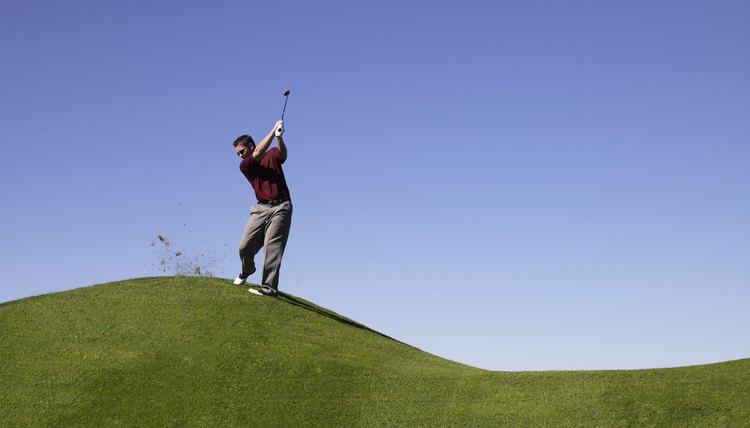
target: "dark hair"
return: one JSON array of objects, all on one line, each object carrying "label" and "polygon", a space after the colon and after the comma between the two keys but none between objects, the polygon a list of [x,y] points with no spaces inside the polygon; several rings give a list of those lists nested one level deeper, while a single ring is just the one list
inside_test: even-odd
[{"label": "dark hair", "polygon": [[248,135],[242,135],[236,139],[233,143],[233,146],[236,147],[240,145],[244,147],[249,147],[250,145],[255,146],[255,144],[252,138]]}]

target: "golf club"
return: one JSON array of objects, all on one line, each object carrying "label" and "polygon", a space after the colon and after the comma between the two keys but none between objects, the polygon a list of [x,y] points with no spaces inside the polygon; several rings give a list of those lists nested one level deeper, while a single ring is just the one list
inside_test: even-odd
[{"label": "golf club", "polygon": [[290,90],[286,90],[284,93],[285,99],[284,106],[282,112],[281,118],[282,122],[284,120],[284,116],[285,110],[287,104],[289,93],[290,95]]}]

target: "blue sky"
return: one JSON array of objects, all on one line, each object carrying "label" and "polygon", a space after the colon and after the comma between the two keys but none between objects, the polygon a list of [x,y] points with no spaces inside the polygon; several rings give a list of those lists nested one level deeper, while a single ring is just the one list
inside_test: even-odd
[{"label": "blue sky", "polygon": [[156,235],[168,236],[173,247],[209,266],[218,277],[234,277],[240,268],[235,248],[254,198],[230,144],[242,132],[261,138],[279,117],[285,89],[292,89],[286,114],[287,176],[296,210],[281,276],[281,289],[313,301],[407,343],[443,357],[487,369],[518,370],[646,368],[696,364],[750,357],[750,86],[750,3],[743,1],[507,1],[429,2],[299,1],[271,2],[19,1],[4,1],[0,29],[3,63],[0,84],[0,167],[2,301],[135,277],[161,275]]}]

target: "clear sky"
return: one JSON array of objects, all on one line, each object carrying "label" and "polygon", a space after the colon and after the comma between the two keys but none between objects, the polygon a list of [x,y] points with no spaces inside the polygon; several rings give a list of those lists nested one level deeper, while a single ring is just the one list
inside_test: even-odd
[{"label": "clear sky", "polygon": [[233,278],[240,269],[236,246],[255,196],[240,173],[231,142],[243,132],[260,139],[280,116],[285,88],[292,91],[286,112],[287,176],[294,203],[294,220],[281,275],[281,289],[312,301],[433,354],[486,369],[513,370],[644,368],[708,363],[750,356],[750,1],[690,1],[64,1],[4,0],[0,20],[0,144],[0,240],[0,302],[133,277],[160,275],[157,235],[169,237],[173,247],[199,260],[219,277]]}]

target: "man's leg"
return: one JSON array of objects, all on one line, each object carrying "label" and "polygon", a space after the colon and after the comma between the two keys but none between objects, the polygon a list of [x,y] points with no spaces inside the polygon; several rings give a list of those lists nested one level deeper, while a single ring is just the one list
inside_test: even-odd
[{"label": "man's leg", "polygon": [[292,213],[292,206],[291,202],[285,202],[271,209],[272,212],[269,218],[265,234],[265,255],[262,285],[267,285],[278,291],[279,274],[282,258],[287,241],[291,225]]},{"label": "man's leg", "polygon": [[241,239],[238,248],[242,266],[241,276],[247,277],[256,271],[254,257],[263,246],[265,234],[266,218],[270,210],[261,205],[256,205],[251,208],[250,217],[246,225]]}]

